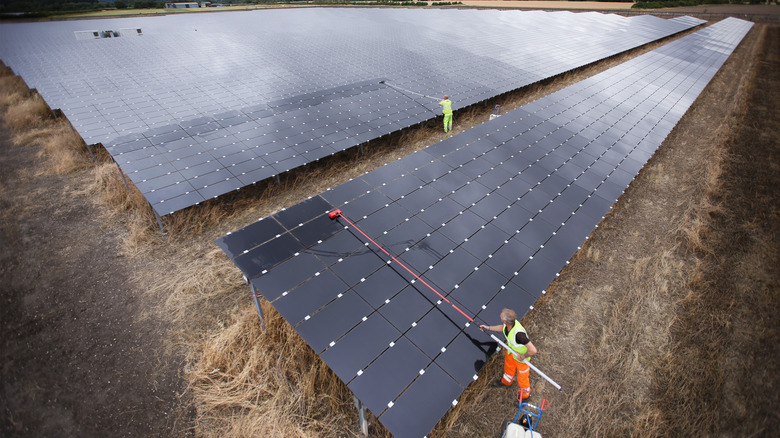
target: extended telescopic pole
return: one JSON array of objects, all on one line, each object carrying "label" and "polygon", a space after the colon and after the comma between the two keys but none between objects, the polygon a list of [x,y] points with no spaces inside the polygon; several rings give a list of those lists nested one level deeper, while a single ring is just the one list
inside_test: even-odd
[{"label": "extended telescopic pole", "polygon": [[426,95],[409,90],[390,84],[384,80],[379,83],[395,89],[399,91],[405,92],[427,98],[437,101],[441,100],[440,99],[436,97]]},{"label": "extended telescopic pole", "polygon": [[[540,370],[525,359],[523,359],[522,362],[529,366],[531,369],[551,384],[560,391],[562,391],[562,387]],[[497,337],[490,332],[489,336],[509,352],[513,352],[510,347],[503,342]]]},{"label": "extended telescopic pole", "polygon": [[[346,217],[342,214],[341,210],[332,210],[328,215],[331,220],[340,217],[389,257],[437,295],[444,301],[448,303],[457,311],[465,317],[472,323],[474,323],[474,319],[460,309],[407,267],[366,234]],[[525,359],[521,361],[526,364],[535,372],[551,384],[560,391],[562,391],[561,386]],[[511,348],[490,332],[489,336],[509,352],[514,352]],[[481,331],[485,331],[480,328]]]}]

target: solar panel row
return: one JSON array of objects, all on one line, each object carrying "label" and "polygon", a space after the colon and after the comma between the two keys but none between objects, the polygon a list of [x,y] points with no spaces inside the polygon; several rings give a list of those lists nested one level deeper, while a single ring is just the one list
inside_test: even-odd
[{"label": "solar panel row", "polygon": [[249,280],[395,436],[423,436],[431,429],[473,379],[493,348],[490,339],[375,247],[341,219],[330,220],[326,212],[339,207],[357,226],[444,295],[481,322],[494,322],[503,306],[527,311],[608,211],[752,26],[738,19],[727,19],[458,135],[375,170],[216,241]]},{"label": "solar panel row", "polygon": [[647,16],[627,18],[615,15],[504,11],[321,9],[313,10],[284,10],[88,21],[89,29],[143,28],[143,36],[80,40],[73,35],[88,25],[81,21],[50,23],[10,23],[0,28],[0,57],[43,95],[52,108],[61,108],[87,143],[102,143],[160,216],[176,211],[435,117],[439,111],[436,101],[417,94],[438,96],[448,92],[460,108],[701,24],[692,18],[667,20]]}]

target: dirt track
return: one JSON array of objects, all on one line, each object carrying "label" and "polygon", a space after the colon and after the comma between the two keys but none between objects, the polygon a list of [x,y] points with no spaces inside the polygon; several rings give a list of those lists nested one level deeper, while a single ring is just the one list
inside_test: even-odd
[{"label": "dirt track", "polygon": [[[181,404],[194,402],[186,388],[183,359],[170,350],[172,322],[149,318],[163,302],[146,294],[134,278],[159,275],[165,268],[165,260],[146,255],[124,256],[121,244],[127,233],[125,223],[106,221],[103,208],[93,202],[88,187],[93,175],[89,169],[63,177],[35,174],[40,165],[35,149],[11,145],[6,130],[0,131],[0,281],[2,285],[2,375],[0,436],[182,436],[194,426],[193,413]],[[627,197],[594,238],[591,250],[600,250],[601,257],[590,254],[573,263],[559,281],[560,299],[571,298],[567,308],[553,298],[541,303],[530,322],[537,343],[548,355],[539,361],[559,376],[571,369],[572,363],[553,358],[552,351],[588,343],[565,331],[567,325],[593,333],[600,328],[592,313],[576,313],[576,291],[583,288],[593,294],[618,289],[627,278],[618,265],[629,249],[635,252],[632,261],[651,251],[668,249],[656,245],[670,229],[652,208],[644,210],[634,207],[651,205],[664,192],[652,192],[656,178],[669,183],[686,171],[675,148],[695,142],[697,136],[723,121],[701,118],[689,127],[688,138],[680,133],[633,185]],[[440,426],[444,435],[483,436],[495,434],[501,421],[513,412],[506,394],[470,391],[468,402],[461,404],[452,426]],[[741,395],[732,399],[744,407],[744,420],[762,421],[764,429],[754,429],[760,435],[778,428],[776,396],[759,392],[764,399],[750,401]],[[582,432],[577,424],[564,424],[578,398],[554,399],[554,409],[546,420],[551,437]],[[729,96],[728,90],[744,65],[731,65],[732,70],[706,90],[711,105],[726,105],[717,96]],[[748,121],[776,120],[777,102],[758,102],[760,94],[750,96]],[[776,350],[769,347],[758,352],[751,372],[766,373],[761,363],[776,361]],[[780,70],[777,55],[760,60],[769,75]],[[684,213],[686,206],[672,203],[661,207],[671,215]],[[746,381],[745,388],[760,389],[766,381]],[[766,409],[751,413],[747,409],[766,399]],[[576,387],[579,374],[564,378],[568,387]],[[776,159],[759,163],[777,171]],[[670,406],[657,406],[661,413],[675,415]],[[779,79],[762,82],[764,87],[778,87]],[[215,319],[225,308],[204,311]],[[535,393],[548,396],[543,385],[537,385]],[[758,202],[777,202],[776,193]],[[775,44],[779,36],[776,27],[769,37]],[[604,314],[621,309],[608,307],[598,310]],[[601,278],[591,273],[614,269]],[[777,334],[776,321],[765,329]],[[497,371],[495,362],[483,374]],[[578,397],[598,396],[586,392]],[[763,304],[777,306],[777,300]],[[740,376],[741,369],[729,371]]]},{"label": "dirt track", "polygon": [[121,228],[106,223],[84,190],[92,177],[90,169],[69,176],[35,175],[40,167],[35,148],[15,146],[10,142],[8,130],[0,130],[0,155],[3,169],[0,173],[0,257],[2,293],[2,379],[0,436],[157,436],[182,431],[178,395],[184,392],[185,385],[178,372],[183,363],[163,350],[166,321],[141,320],[144,310],[152,305],[127,277],[142,266],[143,260],[133,260],[120,256]]}]

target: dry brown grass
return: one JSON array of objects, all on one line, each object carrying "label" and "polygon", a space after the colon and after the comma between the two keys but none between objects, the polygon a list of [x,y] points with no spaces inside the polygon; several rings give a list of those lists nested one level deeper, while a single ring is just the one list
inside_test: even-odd
[{"label": "dry brown grass", "polygon": [[14,75],[12,71],[2,64],[0,64],[0,110],[4,113],[9,107],[18,103],[28,98],[30,94],[29,90],[21,77]]},{"label": "dry brown grass", "polygon": [[48,106],[38,93],[34,93],[8,106],[5,112],[4,119],[6,126],[10,128],[13,132],[18,132],[42,126],[52,118],[52,113]]},{"label": "dry brown grass", "polygon": [[0,108],[4,125],[16,133],[36,128],[53,117],[51,110],[39,94],[29,89],[21,78],[13,73],[10,69],[0,62]]},{"label": "dry brown grass", "polygon": [[780,288],[778,243],[778,182],[780,159],[775,139],[780,135],[780,121],[753,123],[757,114],[772,114],[778,111],[778,92],[768,84],[778,78],[777,28],[761,28],[762,35],[755,56],[769,60],[746,72],[755,78],[745,95],[750,101],[741,101],[724,146],[721,163],[704,182],[704,197],[688,214],[695,234],[704,238],[685,242],[702,254],[688,282],[688,292],[682,301],[672,328],[674,339],[673,353],[667,354],[658,373],[665,411],[671,413],[670,432],[677,435],[736,433],[742,436],[769,436],[777,432],[780,422],[776,409],[780,402],[780,398],[773,386],[780,371],[776,359],[780,353],[775,341],[780,325]]},{"label": "dry brown grass", "polygon": [[38,154],[47,163],[44,172],[60,175],[67,174],[94,164],[91,159],[82,140],[72,131],[66,121],[62,120],[58,121],[51,121],[48,128],[44,128],[47,135],[39,137],[42,146]]},{"label": "dry brown grass", "polygon": [[0,65],[0,108],[3,124],[12,131],[14,144],[21,146],[31,146],[38,147],[38,156],[43,159],[44,166],[38,170],[39,174],[65,175],[90,165],[90,159],[82,140],[73,132],[66,120],[53,118],[53,113],[39,94],[28,89],[22,79],[14,74],[5,65]]},{"label": "dry brown grass", "polygon": [[244,307],[236,316],[236,321],[211,339],[190,376],[198,403],[198,423],[205,436],[343,436],[348,429],[342,420],[354,414],[351,393],[346,387],[299,337],[288,323],[267,304],[265,308],[268,330],[262,333],[253,307]]},{"label": "dry brown grass", "polygon": [[[92,161],[84,143],[71,129],[66,120],[43,119],[31,118],[37,120],[32,124],[14,131],[13,143],[20,146],[33,146],[38,148],[38,155],[42,160],[43,166],[38,170],[38,174],[49,174],[64,175],[92,165]],[[18,105],[11,106],[8,112],[21,111],[27,111],[27,107],[24,102]]]},{"label": "dry brown grass", "polygon": [[125,255],[136,255],[142,253],[145,246],[152,245],[158,241],[154,233],[156,221],[147,201],[137,188],[128,180],[127,187],[115,163],[105,160],[101,160],[95,165],[92,182],[86,187],[85,192],[98,204],[104,206],[102,210],[104,219],[109,222],[123,224],[128,232],[123,240]]},{"label": "dry brown grass", "polygon": [[[572,270],[566,271],[566,280],[554,284],[525,321],[542,355],[535,362],[564,386],[566,393],[555,393],[539,378],[531,378],[537,404],[543,396],[551,401],[551,407],[544,421],[543,432],[555,436],[664,436],[663,413],[654,402],[655,368],[669,341],[670,315],[673,311],[673,296],[685,286],[684,261],[680,260],[674,247],[643,255],[640,251],[612,252],[613,238],[604,236],[587,245],[591,250],[586,249],[573,261]],[[576,277],[587,272],[620,265],[619,271],[592,284],[582,282]],[[595,256],[606,248],[612,254],[605,261]],[[492,364],[496,376],[500,371],[500,363]]]}]

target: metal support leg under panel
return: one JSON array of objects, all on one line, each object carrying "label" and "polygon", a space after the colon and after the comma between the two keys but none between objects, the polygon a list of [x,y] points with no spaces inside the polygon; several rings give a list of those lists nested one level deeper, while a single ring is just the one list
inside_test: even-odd
[{"label": "metal support leg under panel", "polygon": [[121,168],[115,160],[114,162],[117,167],[121,177],[122,178],[127,190],[130,191],[129,185],[123,172]]},{"label": "metal support leg under panel", "polygon": [[355,405],[358,410],[359,414],[360,425],[360,429],[363,436],[368,436],[368,424],[366,416],[366,409],[362,402],[355,396],[353,396]]},{"label": "metal support leg under panel", "polygon": [[165,229],[160,217],[151,205],[152,204],[149,204],[157,221],[162,233],[165,234]]},{"label": "metal support leg under panel", "polygon": [[[85,143],[87,147],[88,151],[91,156],[93,162],[96,162],[96,158],[94,154],[90,145]],[[71,129],[73,130],[72,126]],[[75,135],[75,130],[74,133]]]},{"label": "metal support leg under panel", "polygon": [[250,287],[252,295],[256,308],[260,322],[262,331],[265,331],[264,318],[263,312],[259,300],[259,296],[257,291],[250,282]]}]

